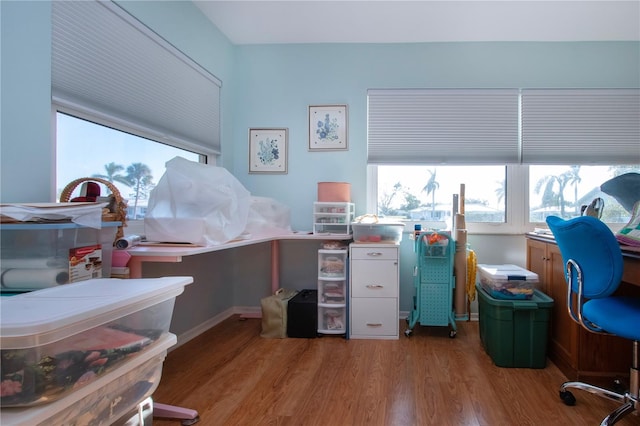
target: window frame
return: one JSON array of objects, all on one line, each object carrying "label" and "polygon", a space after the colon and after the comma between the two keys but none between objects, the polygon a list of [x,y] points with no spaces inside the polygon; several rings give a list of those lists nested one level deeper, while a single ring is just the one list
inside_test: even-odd
[{"label": "window frame", "polygon": [[[466,222],[466,229],[469,234],[496,235],[519,235],[532,231],[536,228],[547,228],[546,222],[530,222],[529,217],[530,206],[529,193],[530,180],[529,171],[529,165],[519,164],[506,165],[505,223],[477,222]],[[367,188],[366,203],[368,212],[377,212],[378,188],[378,164],[368,164],[367,169]],[[407,230],[413,229],[415,224],[421,224],[424,228],[429,226],[429,222],[410,220],[406,220]],[[624,223],[606,223],[614,233],[623,227]]]},{"label": "window frame", "polygon": [[[80,108],[71,108],[52,101],[51,108],[51,121],[53,140],[53,168],[54,172],[53,181],[57,183],[57,149],[58,145],[57,114],[60,113],[68,115],[78,119],[83,120],[118,131],[149,140],[156,143],[183,150],[187,149],[182,144],[172,143],[164,138],[152,129],[116,118],[100,112],[83,110]],[[144,219],[127,219],[127,225],[124,229],[125,235],[144,235]],[[196,149],[191,148],[190,151],[197,155],[199,163],[216,165],[218,157]]]}]

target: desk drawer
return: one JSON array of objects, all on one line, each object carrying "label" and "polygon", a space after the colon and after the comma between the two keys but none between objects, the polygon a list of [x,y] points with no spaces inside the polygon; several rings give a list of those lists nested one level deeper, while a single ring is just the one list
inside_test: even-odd
[{"label": "desk drawer", "polygon": [[387,247],[373,246],[371,247],[353,247],[351,251],[352,259],[356,260],[360,259],[375,260],[398,260],[398,248],[394,246],[395,247]]},{"label": "desk drawer", "polygon": [[351,327],[351,334],[363,336],[396,336],[398,333],[399,322],[397,314],[397,304],[398,302],[396,298],[352,298]]}]

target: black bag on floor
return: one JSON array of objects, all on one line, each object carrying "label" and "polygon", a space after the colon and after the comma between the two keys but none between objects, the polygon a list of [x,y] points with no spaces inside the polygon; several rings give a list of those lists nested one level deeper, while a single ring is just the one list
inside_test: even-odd
[{"label": "black bag on floor", "polygon": [[302,290],[288,302],[287,327],[287,333],[288,337],[297,338],[313,338],[317,337],[317,298],[318,294],[317,290]]}]

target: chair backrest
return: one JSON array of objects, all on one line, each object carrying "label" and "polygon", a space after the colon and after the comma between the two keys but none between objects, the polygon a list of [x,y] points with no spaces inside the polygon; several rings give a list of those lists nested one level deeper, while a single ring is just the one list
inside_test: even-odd
[{"label": "chair backrest", "polygon": [[[603,222],[596,218],[588,216],[582,216],[567,220],[554,216],[550,216],[545,220],[554,236],[562,256],[566,274],[566,264],[569,259],[573,259],[578,265],[582,271],[583,279],[583,296],[590,299],[606,297],[612,294],[618,287],[622,278],[623,266],[622,255],[619,244],[612,231]],[[572,282],[572,291],[577,292],[577,280],[574,275]]]}]

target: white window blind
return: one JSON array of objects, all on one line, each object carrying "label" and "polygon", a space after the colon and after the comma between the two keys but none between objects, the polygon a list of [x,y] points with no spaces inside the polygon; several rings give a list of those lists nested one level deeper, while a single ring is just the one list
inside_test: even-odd
[{"label": "white window blind", "polygon": [[373,164],[507,164],[519,162],[518,125],[518,113],[519,91],[514,89],[373,89],[368,91],[368,163]]},{"label": "white window blind", "polygon": [[72,110],[89,111],[156,137],[159,141],[203,154],[220,154],[220,95],[221,81],[111,1],[53,1],[52,7],[52,94],[54,102]]},{"label": "white window blind", "polygon": [[522,91],[522,132],[523,162],[528,164],[640,164],[640,89],[527,89]]}]

